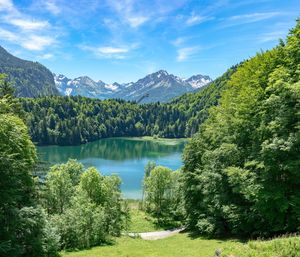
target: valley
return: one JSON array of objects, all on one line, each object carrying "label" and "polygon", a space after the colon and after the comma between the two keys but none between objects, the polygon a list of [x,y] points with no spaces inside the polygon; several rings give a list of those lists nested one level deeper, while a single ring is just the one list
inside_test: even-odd
[{"label": "valley", "polygon": [[174,1],[170,4],[163,1],[63,1],[23,1],[5,0],[0,3],[0,257],[180,257],[300,257],[300,34],[299,1],[292,0],[287,4],[280,1]]}]

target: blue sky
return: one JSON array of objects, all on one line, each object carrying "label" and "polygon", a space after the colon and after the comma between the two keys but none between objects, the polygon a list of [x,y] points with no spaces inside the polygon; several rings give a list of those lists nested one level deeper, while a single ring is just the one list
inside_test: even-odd
[{"label": "blue sky", "polygon": [[277,44],[279,38],[285,38],[288,32],[295,24],[295,20],[300,14],[300,0],[218,0],[212,1],[202,0],[77,0],[0,0],[0,45],[18,57],[40,62],[48,67],[52,72],[64,74],[71,78],[87,75],[96,80],[102,80],[109,83],[116,81],[121,82],[135,81],[149,73],[162,69],[182,77],[188,77],[194,74],[205,74],[215,78],[220,75],[232,65],[252,56],[258,51],[270,49]]}]

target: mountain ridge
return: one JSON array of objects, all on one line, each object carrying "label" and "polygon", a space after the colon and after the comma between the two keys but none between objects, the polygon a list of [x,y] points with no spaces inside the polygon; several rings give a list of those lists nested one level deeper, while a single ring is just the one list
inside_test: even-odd
[{"label": "mountain ridge", "polygon": [[59,93],[55,85],[54,79],[52,75],[51,71],[41,64],[37,62],[30,61],[19,58],[9,53],[7,50],[0,46],[0,73],[4,73],[8,76],[8,80],[12,83],[16,90],[15,94],[19,97],[34,97],[52,95],[58,95]]},{"label": "mountain ridge", "polygon": [[111,84],[106,83],[101,80],[95,81],[87,76],[82,76],[72,79],[68,78],[62,74],[58,75],[54,74],[55,83],[59,91],[63,95],[79,95],[101,99],[116,98],[132,101],[139,101],[144,96],[143,103],[156,102],[167,102],[185,93],[197,90],[213,81],[209,76],[200,74],[194,75],[186,79],[184,79],[169,73],[164,70],[159,70],[159,71],[149,74],[135,82],[123,83],[122,84],[115,82]]}]

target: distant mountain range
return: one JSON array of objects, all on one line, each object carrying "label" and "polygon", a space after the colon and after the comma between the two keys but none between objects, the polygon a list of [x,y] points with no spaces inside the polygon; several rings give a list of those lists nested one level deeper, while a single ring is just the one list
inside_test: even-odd
[{"label": "distant mountain range", "polygon": [[70,96],[79,95],[88,97],[101,99],[116,98],[144,103],[157,102],[167,102],[174,98],[182,95],[185,93],[195,91],[210,83],[212,80],[209,76],[199,75],[195,75],[189,78],[185,79],[178,77],[163,70],[150,74],[135,82],[125,83],[120,84],[118,83],[109,84],[102,81],[94,81],[90,78],[86,76],[79,77],[74,79],[70,79],[63,75],[54,75],[51,71],[41,64],[37,62],[23,60],[12,55],[0,46],[0,73],[8,74],[8,78],[16,88],[16,95],[19,97],[33,97],[53,95],[63,95]]},{"label": "distant mountain range", "polygon": [[39,63],[30,61],[23,60],[12,55],[0,46],[0,73],[4,73],[8,75],[8,78],[12,83],[15,87],[16,91],[16,96],[21,97],[34,97],[50,95],[60,95],[55,85],[53,75],[46,67]]},{"label": "distant mountain range", "polygon": [[100,80],[98,81],[94,81],[90,78],[86,76],[79,77],[74,79],[70,79],[63,75],[54,75],[55,84],[62,95],[79,95],[101,99],[114,98],[120,98],[126,100],[137,101],[142,103],[157,102],[157,101],[166,102],[185,93],[194,91],[210,83],[212,80],[209,76],[199,75],[195,75],[187,79],[180,78],[161,69],[160,71],[150,74],[136,82],[118,84],[120,83],[107,84]]}]

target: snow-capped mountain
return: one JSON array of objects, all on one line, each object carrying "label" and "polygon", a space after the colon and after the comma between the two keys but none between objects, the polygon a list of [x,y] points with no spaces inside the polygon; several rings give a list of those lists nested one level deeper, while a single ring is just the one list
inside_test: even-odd
[{"label": "snow-capped mountain", "polygon": [[103,99],[110,98],[109,96],[115,93],[119,90],[121,85],[117,83],[111,84],[107,84],[100,80],[96,82],[90,78],[86,76],[79,77],[74,79],[70,79],[63,75],[54,75],[55,83],[59,91],[62,95],[71,96],[79,95],[89,97]]},{"label": "snow-capped mountain", "polygon": [[195,75],[187,79],[183,79],[167,72],[168,71],[161,70],[160,71],[150,74],[135,82],[121,84],[115,83],[111,84],[107,84],[100,80],[96,82],[86,76],[76,78],[72,80],[62,75],[54,75],[55,82],[58,89],[62,95],[79,95],[101,99],[114,98],[119,98],[127,100],[136,101],[143,103],[156,102],[158,101],[163,102],[167,102],[176,97],[188,92],[194,91],[206,85],[212,81],[209,76]]},{"label": "snow-capped mountain", "polygon": [[201,74],[197,75],[194,75],[191,77],[187,79],[184,79],[185,82],[189,83],[192,87],[196,89],[200,88],[205,85],[211,82],[212,80],[209,76],[205,75],[200,75]]},{"label": "snow-capped mountain", "polygon": [[115,94],[116,98],[121,98],[127,100],[133,100],[138,101],[143,98],[142,103],[156,102],[158,101],[163,102],[167,102],[174,98],[179,96],[185,93],[193,91],[203,86],[212,81],[208,76],[196,75],[186,80],[169,73],[164,70],[160,70],[160,71],[150,74],[127,87],[120,91]]}]

